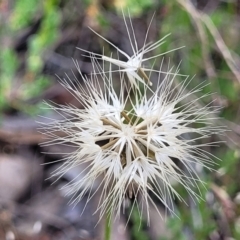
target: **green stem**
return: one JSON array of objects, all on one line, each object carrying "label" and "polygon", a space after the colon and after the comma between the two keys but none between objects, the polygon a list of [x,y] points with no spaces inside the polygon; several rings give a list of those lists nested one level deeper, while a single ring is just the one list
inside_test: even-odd
[{"label": "green stem", "polygon": [[111,214],[109,213],[107,213],[106,221],[105,226],[105,240],[110,240],[111,236],[111,225],[112,227],[111,220]]}]

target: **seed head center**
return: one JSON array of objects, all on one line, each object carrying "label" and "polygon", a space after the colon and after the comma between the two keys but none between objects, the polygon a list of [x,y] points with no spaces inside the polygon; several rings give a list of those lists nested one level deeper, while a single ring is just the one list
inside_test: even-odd
[{"label": "seed head center", "polygon": [[129,124],[124,124],[122,128],[123,135],[128,138],[131,137],[132,138],[135,134],[134,128]]}]

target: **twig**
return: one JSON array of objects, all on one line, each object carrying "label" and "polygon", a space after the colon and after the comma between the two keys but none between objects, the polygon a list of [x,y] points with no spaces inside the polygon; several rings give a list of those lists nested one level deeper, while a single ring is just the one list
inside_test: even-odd
[{"label": "twig", "polygon": [[[237,66],[236,62],[232,56],[231,52],[230,51],[226,45],[220,34],[210,18],[205,14],[202,15],[202,20],[205,24],[212,35],[215,41],[215,42],[223,56],[227,64],[235,76],[239,83],[240,83],[240,72],[237,68],[236,66]],[[236,61],[240,62],[240,58]]]},{"label": "twig", "polygon": [[[177,0],[191,16],[195,22],[199,32],[200,39],[203,45],[206,45],[206,36],[203,28],[201,23],[200,22],[204,23],[207,28],[211,34],[217,46],[230,69],[231,70],[238,81],[240,84],[240,73],[238,69],[236,64],[240,62],[240,58],[237,56],[233,57],[230,51],[226,45],[219,32],[209,16],[202,12],[201,13],[197,10],[196,9],[189,0]],[[208,53],[205,48],[206,47],[202,46],[202,51],[205,62],[205,64],[206,70],[208,74],[212,74],[213,73],[209,71],[214,69],[209,58],[208,57]],[[206,67],[206,65],[210,63],[210,65]]]},{"label": "twig", "polygon": [[190,15],[192,18],[196,26],[199,36],[201,42],[201,46],[203,61],[204,61],[205,69],[207,74],[210,79],[216,77],[216,71],[214,66],[209,56],[209,51],[207,41],[207,36],[204,29],[201,19],[201,15],[192,4],[188,1],[182,0],[178,0],[178,1],[185,9]]}]

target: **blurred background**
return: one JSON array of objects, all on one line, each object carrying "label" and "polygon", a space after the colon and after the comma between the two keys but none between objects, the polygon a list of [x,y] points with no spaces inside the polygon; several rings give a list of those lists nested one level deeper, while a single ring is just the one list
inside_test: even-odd
[{"label": "blurred background", "polygon": [[[154,207],[150,207],[150,226],[148,226],[144,214],[141,219],[135,207],[127,224],[129,210],[126,206],[126,214],[121,216],[119,220],[113,223],[112,239],[152,240],[229,239],[240,239],[240,117],[240,0],[178,0],[174,1],[160,0],[48,0],[41,1],[33,0],[0,0],[0,239],[13,240],[55,240],[103,239],[104,231],[104,219],[98,224],[98,214],[93,214],[99,198],[97,193],[87,205],[87,196],[74,207],[68,204],[70,199],[65,197],[63,186],[78,175],[78,170],[70,172],[55,182],[55,178],[49,178],[51,173],[62,163],[58,161],[73,149],[65,145],[39,146],[44,140],[43,135],[38,130],[38,121],[47,123],[50,119],[60,119],[59,115],[44,107],[43,100],[52,101],[58,104],[72,104],[80,108],[80,103],[58,83],[58,79],[68,75],[70,79],[75,75],[81,80],[72,59],[77,60],[83,75],[89,75],[92,70],[91,61],[77,47],[96,53],[102,53],[103,49],[106,55],[117,51],[90,30],[89,26],[131,56],[132,52],[122,15],[122,8],[128,21],[129,12],[139,46],[143,44],[146,32],[152,17],[155,13],[149,32],[147,42],[156,41],[170,33],[165,43],[151,55],[181,47],[185,47],[164,56],[166,63],[177,66],[181,62],[180,73],[194,77],[186,90],[186,92],[204,81],[208,84],[199,95],[193,97],[190,101],[209,92],[214,94],[198,101],[199,105],[211,104],[221,108],[219,113],[220,119],[212,122],[217,126],[225,126],[228,130],[224,135],[212,137],[211,141],[221,141],[217,148],[205,147],[205,149],[221,159],[214,167],[215,171],[198,170],[201,178],[206,184],[206,188],[201,187],[203,201],[195,202],[177,185],[175,186],[189,205],[175,200],[177,216],[165,216],[165,210],[160,202],[156,203],[164,219],[160,217]],[[160,57],[155,66],[159,65],[164,57]]]}]

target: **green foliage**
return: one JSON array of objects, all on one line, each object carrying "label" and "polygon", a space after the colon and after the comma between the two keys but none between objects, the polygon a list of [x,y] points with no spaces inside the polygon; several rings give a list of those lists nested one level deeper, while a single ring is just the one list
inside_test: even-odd
[{"label": "green foliage", "polygon": [[218,79],[219,89],[221,94],[231,101],[238,100],[239,96],[239,91],[238,87],[235,86],[234,83],[233,83],[228,79],[219,77]]},{"label": "green foliage", "polygon": [[132,211],[131,218],[131,220],[133,224],[131,234],[132,234],[132,238],[130,239],[137,240],[149,240],[149,238],[147,234],[143,229],[144,224],[145,224],[143,219],[141,217],[137,208],[135,206]]},{"label": "green foliage", "polygon": [[[12,38],[18,34],[16,33],[22,31],[40,18],[40,29],[35,34],[31,36],[28,42],[27,61],[27,67],[24,75],[22,79],[18,79],[18,94],[16,96],[10,92],[15,88],[16,81],[14,79],[17,73],[19,65],[19,60],[17,55],[11,47],[8,47],[2,50],[1,56],[0,89],[0,110],[5,108],[12,107],[17,108],[17,109],[31,114],[40,111],[36,106],[32,107],[33,106],[24,103],[24,101],[37,96],[50,84],[48,77],[43,75],[42,71],[44,64],[43,56],[47,56],[46,54],[57,40],[59,36],[59,31],[61,20],[61,14],[59,8],[59,0],[47,0],[42,2],[27,0],[16,1],[11,14],[9,23],[1,26],[1,33],[5,34],[4,38]],[[20,107],[23,103],[24,107]],[[21,104],[16,104],[20,102]]]},{"label": "green foliage", "polygon": [[41,92],[49,86],[49,79],[42,75],[38,76],[40,77],[36,77],[32,83],[27,82],[23,83],[21,87],[22,99],[25,100],[26,100],[34,96],[36,96],[40,95]]},{"label": "green foliage", "polygon": [[11,19],[10,24],[10,28],[13,30],[20,30],[23,28],[28,26],[32,21],[36,15],[37,11],[40,7],[41,3],[41,1],[35,0],[23,0],[19,1],[15,1],[15,5],[13,10]]},{"label": "green foliage", "polygon": [[152,8],[154,5],[155,1],[153,0],[124,0],[122,3],[122,8],[118,9],[119,10],[119,14],[122,15],[122,9],[125,12],[129,11],[129,12],[132,18],[138,16],[147,10]]},{"label": "green foliage", "polygon": [[7,103],[8,95],[10,94],[11,86],[11,81],[13,80],[14,76],[14,74],[18,66],[18,63],[17,58],[14,52],[9,48],[5,49],[3,49],[0,56],[1,65],[0,70],[0,110],[6,107]]},{"label": "green foliage", "polygon": [[60,13],[58,10],[58,1],[54,0],[49,0],[45,2],[43,11],[44,9],[43,19],[41,23],[40,31],[32,37],[30,42],[29,45],[29,50],[28,65],[29,71],[36,73],[40,72],[43,66],[43,60],[42,58],[43,54],[46,54],[46,50],[58,39],[58,35],[59,27],[61,21]]},{"label": "green foliage", "polygon": [[234,194],[240,191],[239,182],[240,181],[239,172],[240,163],[239,162],[240,156],[240,152],[237,150],[232,150],[228,149],[230,150],[224,152],[220,151],[218,153],[219,157],[220,157],[224,160],[222,161],[221,162],[219,168],[220,173],[222,173],[222,178],[221,178],[223,187],[224,186],[227,186],[227,192],[232,196],[236,195]]},{"label": "green foliage", "polygon": [[1,73],[7,76],[13,76],[18,66],[16,54],[15,55],[14,51],[8,48],[7,49],[3,49],[0,56],[1,56]]},{"label": "green foliage", "polygon": [[102,28],[109,28],[110,26],[110,22],[105,18],[103,14],[99,13],[101,14],[98,14],[97,18],[98,22]]},{"label": "green foliage", "polygon": [[174,239],[182,240],[186,240],[186,238],[183,233],[183,229],[184,227],[183,223],[179,219],[175,217],[170,217],[167,222],[167,226],[171,233],[171,237],[170,238],[165,236],[162,236],[158,239],[161,240],[176,240]]}]

